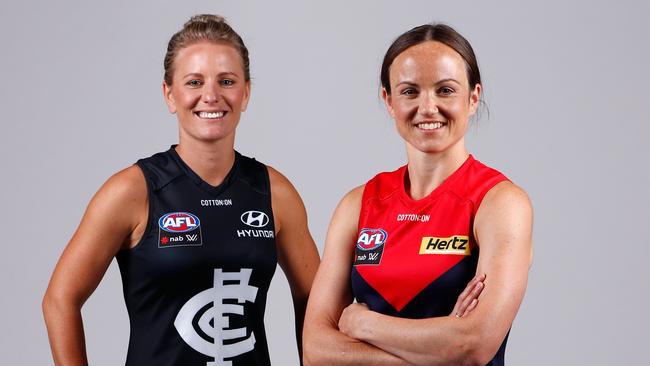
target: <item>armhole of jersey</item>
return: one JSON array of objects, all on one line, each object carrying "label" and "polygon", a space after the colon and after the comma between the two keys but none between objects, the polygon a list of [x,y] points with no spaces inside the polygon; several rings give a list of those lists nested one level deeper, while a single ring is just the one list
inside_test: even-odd
[{"label": "armhole of jersey", "polygon": [[492,178],[490,182],[474,197],[473,208],[473,216],[476,215],[485,195],[498,184],[505,181],[510,181],[508,178],[501,174],[499,174]]},{"label": "armhole of jersey", "polygon": [[480,249],[480,244],[476,238],[475,231],[475,221],[476,215],[484,198],[486,194],[498,184],[505,181],[511,182],[507,177],[500,173],[492,178],[490,182],[474,197],[475,201],[472,204],[471,230],[471,233],[474,239],[476,246]]},{"label": "armhole of jersey", "polygon": [[362,222],[366,216],[367,206],[367,202],[373,198],[369,197],[372,193],[371,191],[375,188],[371,186],[374,184],[373,179],[365,183],[362,194],[361,199],[359,212],[359,216],[357,222],[357,235],[362,228]]},{"label": "armhole of jersey", "polygon": [[[271,210],[273,219],[274,231],[274,239],[277,238],[278,231],[277,233],[276,228],[276,216],[274,211],[273,210],[273,199],[272,188],[270,180],[270,175],[269,168],[266,164],[260,163],[264,168],[265,172],[265,181],[266,185],[268,188],[268,196],[269,206]],[[275,240],[276,246],[276,253],[277,251],[277,240]]]},{"label": "armhole of jersey", "polygon": [[147,191],[147,215],[145,227],[142,236],[139,240],[133,247],[126,249],[121,250],[127,252],[136,250],[142,246],[142,244],[146,239],[150,233],[152,229],[152,224],[153,210],[152,205],[153,187],[151,187],[150,180],[145,167],[139,163],[133,164],[139,168],[144,177]]}]

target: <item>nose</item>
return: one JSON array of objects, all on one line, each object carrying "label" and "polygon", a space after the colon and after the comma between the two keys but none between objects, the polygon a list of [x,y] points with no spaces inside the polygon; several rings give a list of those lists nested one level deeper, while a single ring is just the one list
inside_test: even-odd
[{"label": "nose", "polygon": [[439,112],[438,107],[438,101],[435,93],[428,92],[430,93],[421,93],[421,99],[419,107],[419,111],[422,115],[426,115],[428,116],[433,115]]},{"label": "nose", "polygon": [[208,83],[206,82],[202,91],[202,101],[206,103],[212,103],[217,102],[220,98],[220,91],[219,86],[214,83]]}]

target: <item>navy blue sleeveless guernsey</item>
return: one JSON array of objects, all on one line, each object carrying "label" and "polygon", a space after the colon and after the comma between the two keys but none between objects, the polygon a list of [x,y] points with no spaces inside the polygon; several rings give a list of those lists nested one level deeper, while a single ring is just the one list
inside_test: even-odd
[{"label": "navy blue sleeveless guernsey", "polygon": [[[358,227],[358,237],[351,277],[353,293],[358,302],[366,303],[370,309],[388,315],[406,318],[425,318],[449,315],[459,295],[476,273],[479,249],[473,234],[474,217],[485,194],[498,183],[508,179],[501,173],[484,165],[469,155],[465,162],[439,186],[425,198],[414,200],[406,194],[404,183],[407,165],[393,172],[378,174],[365,185]],[[498,351],[488,366],[503,366],[507,334]]]},{"label": "navy blue sleeveless guernsey", "polygon": [[277,260],[269,178],[266,166],[236,152],[234,164],[221,185],[214,187],[205,182],[183,162],[173,147],[169,150],[138,161],[147,182],[149,208],[148,223],[142,239],[133,249],[120,251],[117,255],[131,330],[126,365],[150,366],[177,365],[237,366],[270,365],[264,325],[264,312],[268,288],[276,267]]}]

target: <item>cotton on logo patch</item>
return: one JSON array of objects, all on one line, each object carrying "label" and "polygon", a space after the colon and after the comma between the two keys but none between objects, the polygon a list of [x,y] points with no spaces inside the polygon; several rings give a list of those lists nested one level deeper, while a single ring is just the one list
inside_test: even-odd
[{"label": "cotton on logo patch", "polygon": [[159,220],[159,226],[162,230],[173,233],[178,233],[191,231],[196,229],[200,226],[200,222],[197,216],[190,213],[182,212],[175,212],[173,213],[169,213],[163,216]]}]

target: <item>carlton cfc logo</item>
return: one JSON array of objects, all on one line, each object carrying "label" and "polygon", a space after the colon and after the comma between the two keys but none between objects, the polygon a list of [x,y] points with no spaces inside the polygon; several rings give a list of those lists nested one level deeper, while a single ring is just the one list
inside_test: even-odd
[{"label": "carlton cfc logo", "polygon": [[179,233],[191,231],[196,229],[200,226],[200,222],[197,216],[190,213],[182,212],[175,212],[166,214],[159,219],[159,227],[163,230],[172,233]]},{"label": "carlton cfc logo", "polygon": [[364,251],[368,251],[376,249],[385,243],[388,235],[386,231],[380,228],[375,229],[367,228],[363,228],[360,233],[357,242],[357,248],[358,248]]},{"label": "carlton cfc logo", "polygon": [[245,302],[255,303],[258,288],[249,284],[253,269],[245,268],[235,272],[225,272],[219,268],[214,270],[213,287],[206,289],[190,298],[182,307],[175,318],[174,325],[182,339],[191,347],[202,354],[213,357],[215,361],[208,361],[206,366],[233,366],[232,358],[251,351],[255,348],[256,339],[253,331],[243,327],[236,328],[235,324],[242,324],[234,319],[245,317]]}]

